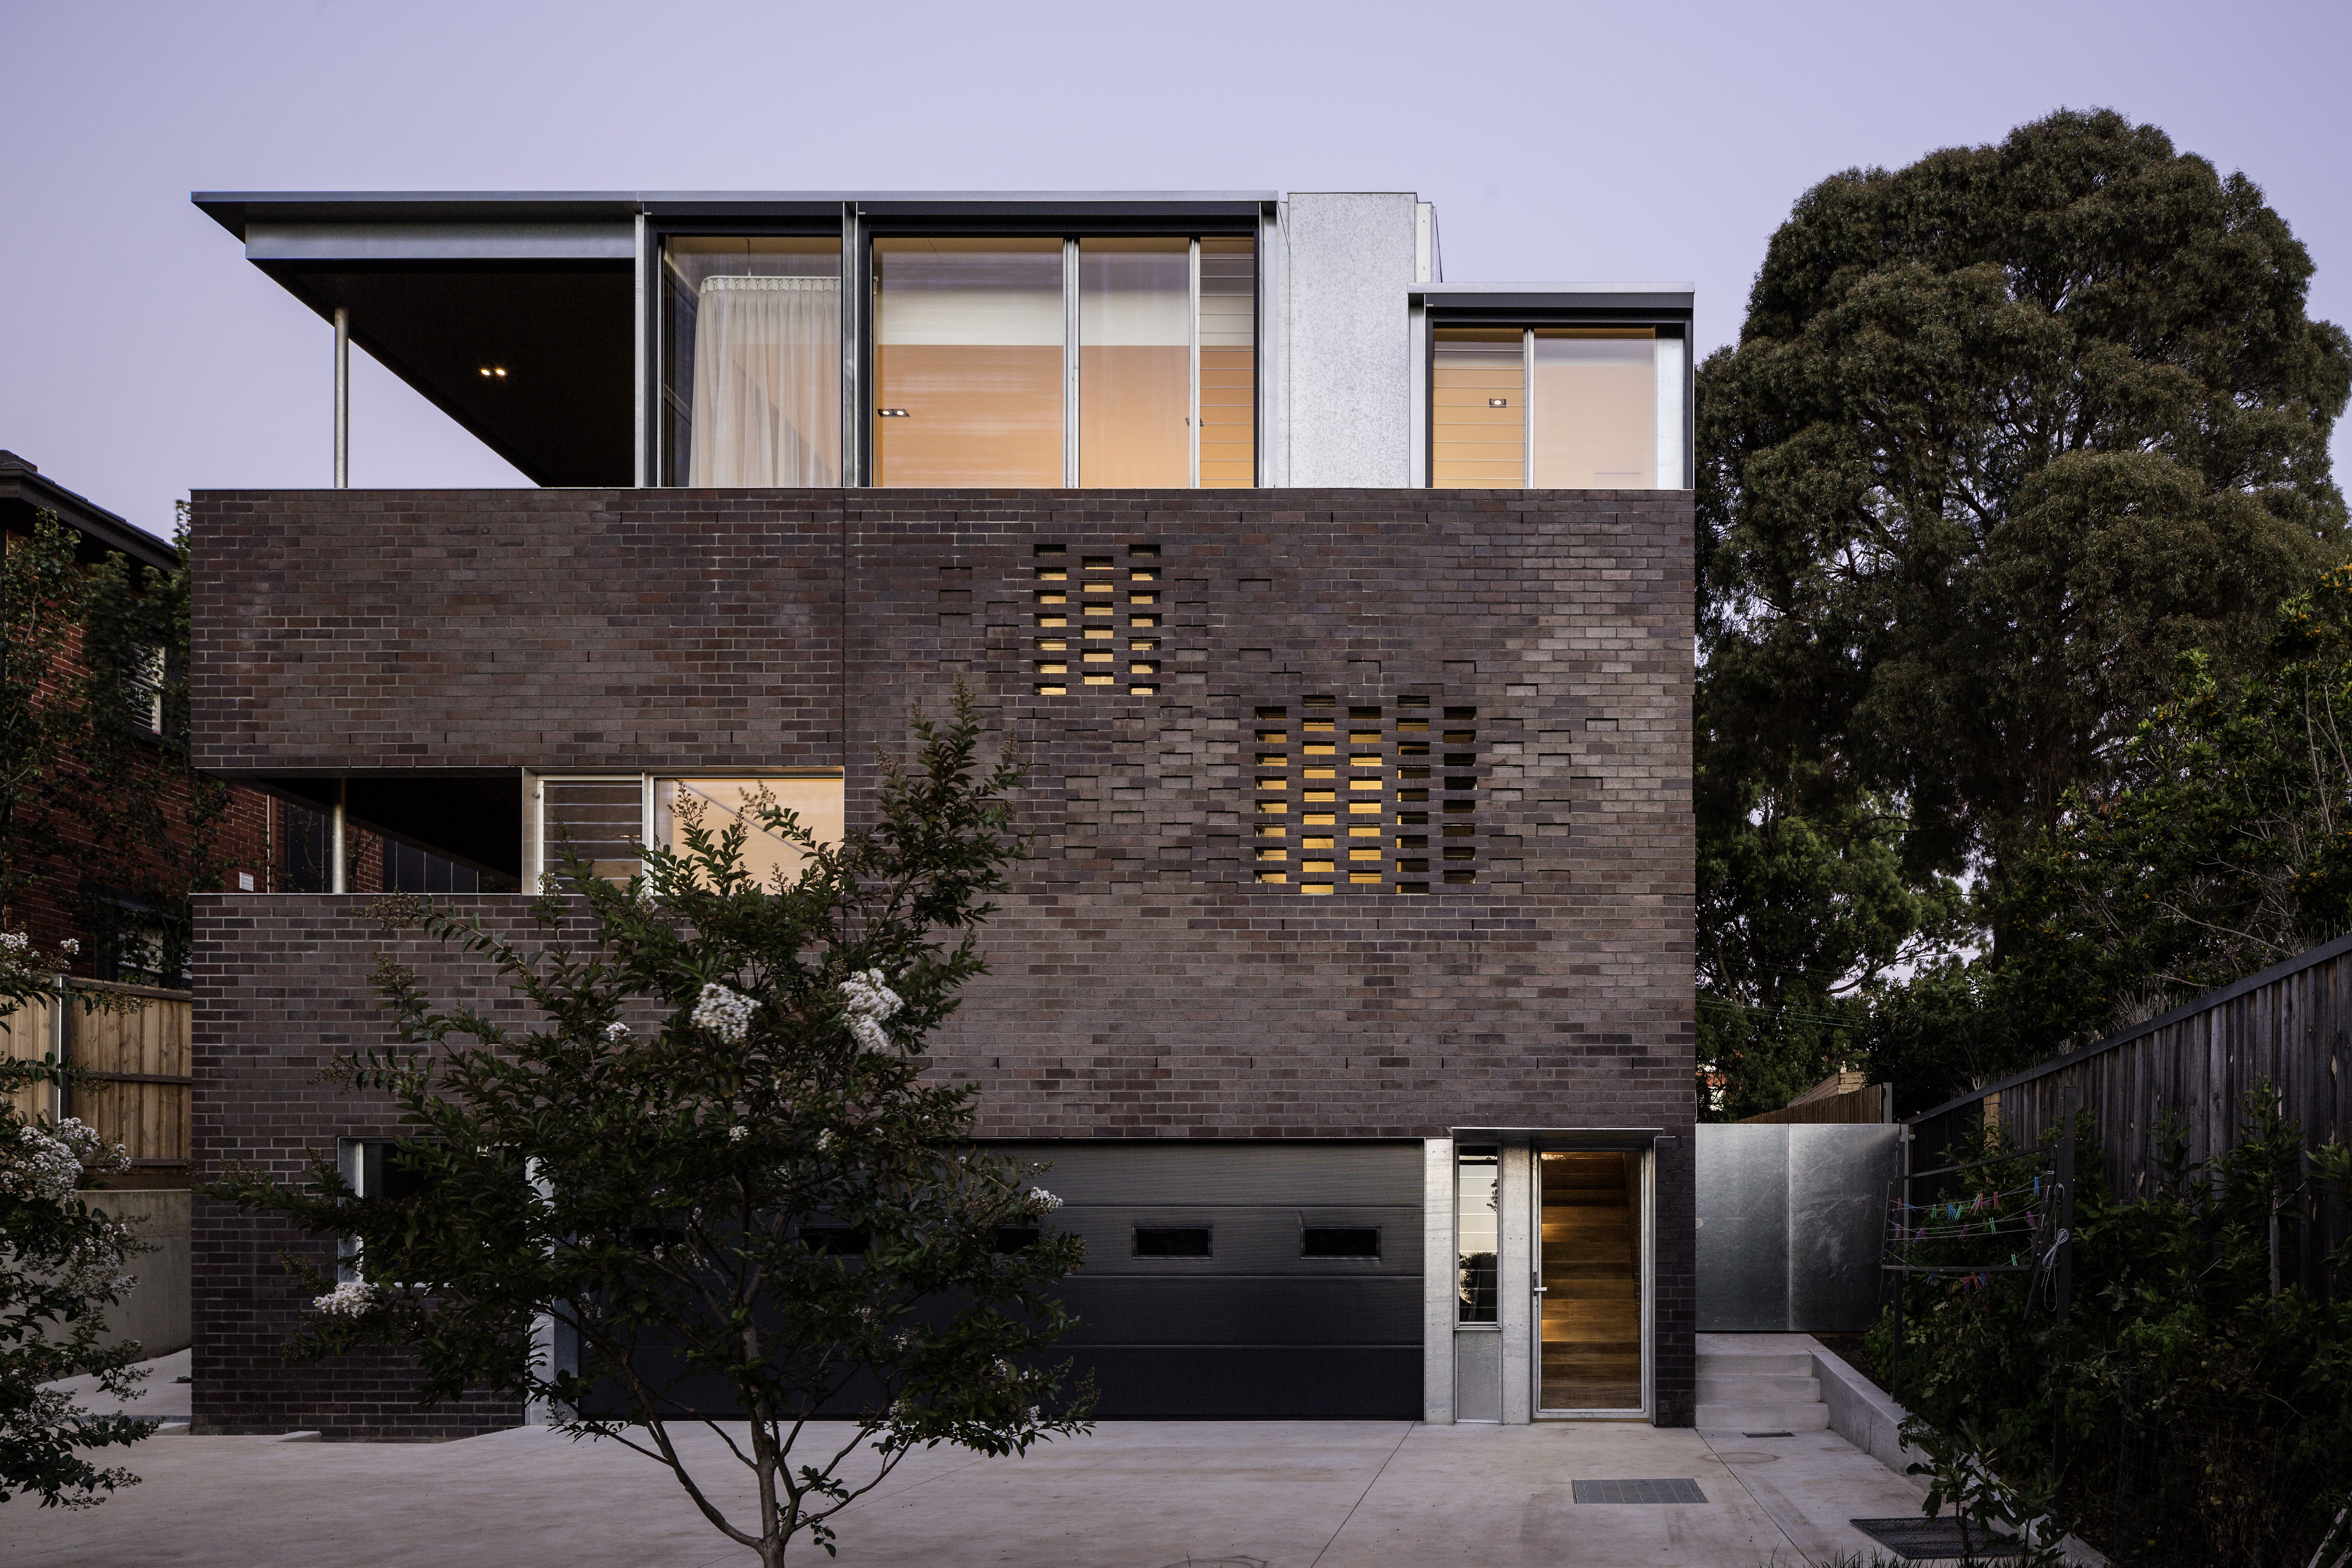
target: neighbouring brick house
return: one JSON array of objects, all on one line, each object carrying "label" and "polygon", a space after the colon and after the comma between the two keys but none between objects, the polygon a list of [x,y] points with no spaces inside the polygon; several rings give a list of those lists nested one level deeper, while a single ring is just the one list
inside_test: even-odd
[{"label": "neighbouring brick house", "polygon": [[[165,961],[161,923],[184,917],[164,894],[185,871],[179,862],[187,851],[188,779],[166,739],[167,716],[163,686],[152,681],[123,704],[125,710],[149,719],[152,727],[108,752],[107,771],[126,764],[144,777],[93,777],[90,759],[79,752],[47,759],[41,789],[19,805],[20,824],[10,851],[20,858],[0,927],[24,932],[45,952],[68,939],[79,944],[76,974],[109,981],[178,984],[184,976],[156,971]],[[0,549],[22,549],[45,517],[71,531],[80,566],[95,569],[110,555],[123,558],[138,584],[167,576],[178,568],[174,547],[41,474],[33,463],[13,452],[0,451]],[[268,798],[250,787],[231,786],[224,816],[214,827],[214,857],[257,889],[277,888],[268,832],[274,817]],[[163,843],[141,836],[101,845],[104,817],[78,809],[96,792],[131,793],[156,786]],[[64,705],[77,700],[69,686],[90,678],[79,629],[68,632],[58,682],[44,699]]]},{"label": "neighbouring brick house", "polygon": [[[1067,1288],[1106,1415],[1418,1415],[1439,1421],[1636,1415],[1684,1426],[1694,1418],[1690,386],[1687,289],[1442,283],[1432,210],[1407,195],[1159,197],[199,197],[258,264],[548,488],[528,491],[196,493],[196,739],[201,765],[507,886],[534,887],[562,837],[623,873],[684,791],[724,805],[756,781],[817,817],[871,813],[877,753],[964,680],[1030,764],[1020,808],[1033,849],[983,937],[991,969],[930,1052],[941,1079],[977,1084],[982,1133],[1046,1161],[1090,1262]],[[376,927],[347,867],[341,893],[212,895],[198,914],[198,1155],[290,1173],[329,1147],[353,1162],[396,1130],[381,1104],[322,1091],[315,1076],[334,1051],[383,1037],[366,977],[378,951],[396,951],[447,991],[481,987],[470,961]],[[395,1359],[294,1368],[276,1354],[301,1307],[278,1258],[332,1246],[207,1203],[196,1214],[195,1412],[200,1427],[442,1436],[520,1421],[492,1403],[421,1415]],[[485,919],[521,921],[521,898],[476,891]]]}]

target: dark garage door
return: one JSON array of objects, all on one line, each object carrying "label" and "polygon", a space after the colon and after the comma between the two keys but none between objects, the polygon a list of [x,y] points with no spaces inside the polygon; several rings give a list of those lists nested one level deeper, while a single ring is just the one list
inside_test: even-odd
[{"label": "dark garage door", "polygon": [[1079,1373],[1095,1373],[1100,1417],[1415,1417],[1421,1411],[1422,1149],[1418,1142],[1074,1141],[994,1144],[996,1152],[1052,1165],[1037,1181],[1066,1201],[1053,1222],[1086,1238],[1087,1266],[1065,1288],[1065,1299],[1083,1323],[1064,1343]]}]

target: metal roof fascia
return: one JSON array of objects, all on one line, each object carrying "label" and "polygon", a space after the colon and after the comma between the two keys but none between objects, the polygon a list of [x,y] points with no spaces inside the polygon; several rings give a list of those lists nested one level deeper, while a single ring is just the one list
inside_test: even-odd
[{"label": "metal roof fascia", "polygon": [[250,220],[245,226],[247,258],[255,262],[467,260],[604,260],[625,263],[635,258],[635,226],[620,219],[600,223],[290,223]]},{"label": "metal roof fascia", "polygon": [[1695,309],[1695,289],[1688,284],[1549,284],[1501,283],[1494,284],[1415,284],[1408,289],[1408,299],[1433,308],[1516,310],[1578,308],[1597,309],[1631,309],[1690,312]]},{"label": "metal roof fascia", "polygon": [[254,219],[286,221],[550,221],[634,218],[639,212],[699,210],[709,213],[792,216],[791,209],[845,205],[937,206],[943,211],[969,211],[992,205],[1086,208],[1127,204],[1147,211],[1232,205],[1251,210],[1279,199],[1274,192],[194,192],[191,202],[240,238]]}]

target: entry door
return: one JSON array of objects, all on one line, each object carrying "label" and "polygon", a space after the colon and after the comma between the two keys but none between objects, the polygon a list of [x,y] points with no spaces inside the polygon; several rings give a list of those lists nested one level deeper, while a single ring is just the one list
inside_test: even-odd
[{"label": "entry door", "polygon": [[1538,1153],[1536,1187],[1540,1216],[1536,1409],[1546,1414],[1643,1414],[1647,1405],[1647,1152],[1632,1151],[1544,1150]]}]

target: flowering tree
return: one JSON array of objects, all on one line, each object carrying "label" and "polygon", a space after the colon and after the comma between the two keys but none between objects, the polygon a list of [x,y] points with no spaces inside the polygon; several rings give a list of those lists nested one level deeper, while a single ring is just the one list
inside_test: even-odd
[{"label": "flowering tree", "polygon": [[[152,1433],[157,1423],[121,1415],[93,1415],[47,1383],[95,1373],[103,1391],[120,1399],[131,1396],[145,1374],[133,1367],[143,1352],[137,1341],[102,1345],[103,1309],[122,1300],[136,1281],[123,1271],[131,1257],[146,1247],[123,1223],[91,1208],[78,1194],[85,1173],[127,1169],[128,1156],[76,1120],[26,1119],[18,1109],[16,1091],[28,1084],[54,1080],[71,1070],[43,1061],[0,1056],[0,1503],[28,1493],[47,1506],[86,1507],[140,1478],[122,1468],[99,1468],[79,1451],[135,1441]],[[0,1020],[48,985],[48,973],[71,959],[70,945],[53,956],[37,952],[24,932],[0,933]]]},{"label": "flowering tree", "polygon": [[[356,1245],[356,1267],[336,1285],[311,1270],[317,1316],[295,1348],[316,1356],[377,1343],[415,1354],[430,1400],[483,1388],[546,1402],[569,1433],[613,1438],[665,1464],[713,1526],[773,1566],[800,1533],[833,1551],[832,1519],[917,1447],[948,1442],[995,1456],[1083,1429],[1091,1394],[1038,1359],[1071,1321],[1048,1289],[1080,1263],[1081,1244],[1042,1223],[1058,1204],[1024,1168],[971,1148],[972,1089],[923,1082],[919,1046],[983,967],[973,937],[1019,848],[1010,831],[1011,765],[981,766],[977,718],[961,692],[950,722],[916,721],[917,761],[885,767],[877,823],[824,847],[771,801],[754,797],[745,814],[808,856],[799,874],[758,882],[744,868],[745,827],[685,821],[682,850],[647,847],[642,874],[615,886],[576,858],[536,909],[541,938],[529,944],[417,900],[385,900],[382,919],[484,953],[538,1019],[523,1032],[470,1006],[438,1010],[412,969],[381,957],[377,982],[402,1043],[345,1063],[352,1085],[390,1094],[414,1131],[391,1155],[402,1179],[361,1196],[325,1157],[299,1188],[239,1173],[221,1192]],[[707,1474],[736,1463],[751,1474],[757,1515],[730,1511]],[[576,1368],[552,1351],[576,1343]]]}]

